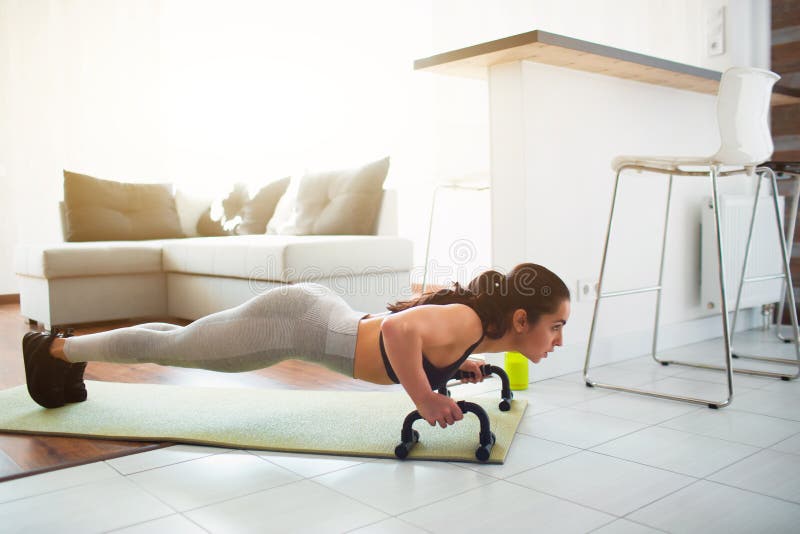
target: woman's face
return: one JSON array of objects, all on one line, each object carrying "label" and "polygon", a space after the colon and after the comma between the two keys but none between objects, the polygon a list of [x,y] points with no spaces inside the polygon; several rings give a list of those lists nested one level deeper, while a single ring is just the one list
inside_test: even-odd
[{"label": "woman's face", "polygon": [[544,358],[558,346],[563,345],[562,331],[570,315],[570,300],[564,300],[554,314],[543,314],[533,327],[529,323],[520,336],[518,351],[527,357],[532,363],[537,363]]}]

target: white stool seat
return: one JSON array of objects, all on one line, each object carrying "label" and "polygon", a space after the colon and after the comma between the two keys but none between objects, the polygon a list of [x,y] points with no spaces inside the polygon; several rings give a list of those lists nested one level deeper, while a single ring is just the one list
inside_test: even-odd
[{"label": "white stool seat", "polygon": [[711,157],[698,157],[686,156],[682,157],[666,156],[623,155],[613,159],[611,167],[615,171],[619,171],[622,167],[630,165],[636,165],[662,169],[665,170],[681,170],[682,167],[706,167],[716,164],[722,164]]}]

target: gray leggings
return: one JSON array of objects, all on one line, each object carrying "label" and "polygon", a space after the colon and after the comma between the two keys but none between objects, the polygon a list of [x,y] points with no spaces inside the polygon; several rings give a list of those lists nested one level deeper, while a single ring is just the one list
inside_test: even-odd
[{"label": "gray leggings", "polygon": [[165,323],[150,323],[93,334],[66,338],[64,352],[70,362],[97,361],[124,363],[155,363],[163,365],[198,368],[227,372],[241,372],[264,368],[287,359],[297,359],[316,363],[342,374],[353,376],[358,323],[366,314],[352,310],[344,300],[327,287],[318,284],[302,283],[269,290],[236,307],[206,316],[184,327]]}]

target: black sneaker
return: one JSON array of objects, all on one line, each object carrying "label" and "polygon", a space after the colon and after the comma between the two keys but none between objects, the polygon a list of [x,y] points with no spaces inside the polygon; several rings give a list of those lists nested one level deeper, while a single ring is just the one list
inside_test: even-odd
[{"label": "black sneaker", "polygon": [[[70,367],[65,376],[64,391],[64,399],[66,403],[73,403],[82,402],[87,399],[87,391],[83,379],[83,375],[87,365],[86,361],[85,362],[71,363]],[[74,333],[73,328],[68,328],[62,331],[54,327],[52,333],[62,338],[66,338],[73,337]]]},{"label": "black sneaker", "polygon": [[65,377],[70,367],[69,363],[51,356],[49,352],[50,346],[57,335],[52,333],[27,332],[24,336],[22,342],[27,388],[34,401],[46,408],[55,408],[65,405],[64,392]]}]

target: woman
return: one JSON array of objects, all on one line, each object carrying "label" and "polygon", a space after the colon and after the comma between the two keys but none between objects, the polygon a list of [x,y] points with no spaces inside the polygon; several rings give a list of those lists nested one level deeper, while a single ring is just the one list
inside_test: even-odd
[{"label": "woman", "polygon": [[149,363],[232,372],[260,369],[289,358],[315,362],[348,376],[378,384],[401,383],[427,423],[444,427],[464,418],[455,401],[435,391],[459,370],[474,374],[471,383],[483,380],[478,363],[467,359],[470,354],[518,351],[536,364],[562,342],[562,330],[570,314],[569,290],[559,277],[540,265],[526,263],[516,266],[507,276],[492,270],[482,273],[465,287],[459,285],[388,306],[389,313],[369,316],[355,311],[329,289],[317,284],[306,283],[272,289],[234,308],[203,317],[184,327],[163,323],[150,323],[77,337],[28,332],[22,341],[29,394],[42,406],[50,408],[87,399],[82,376],[87,362]]}]

